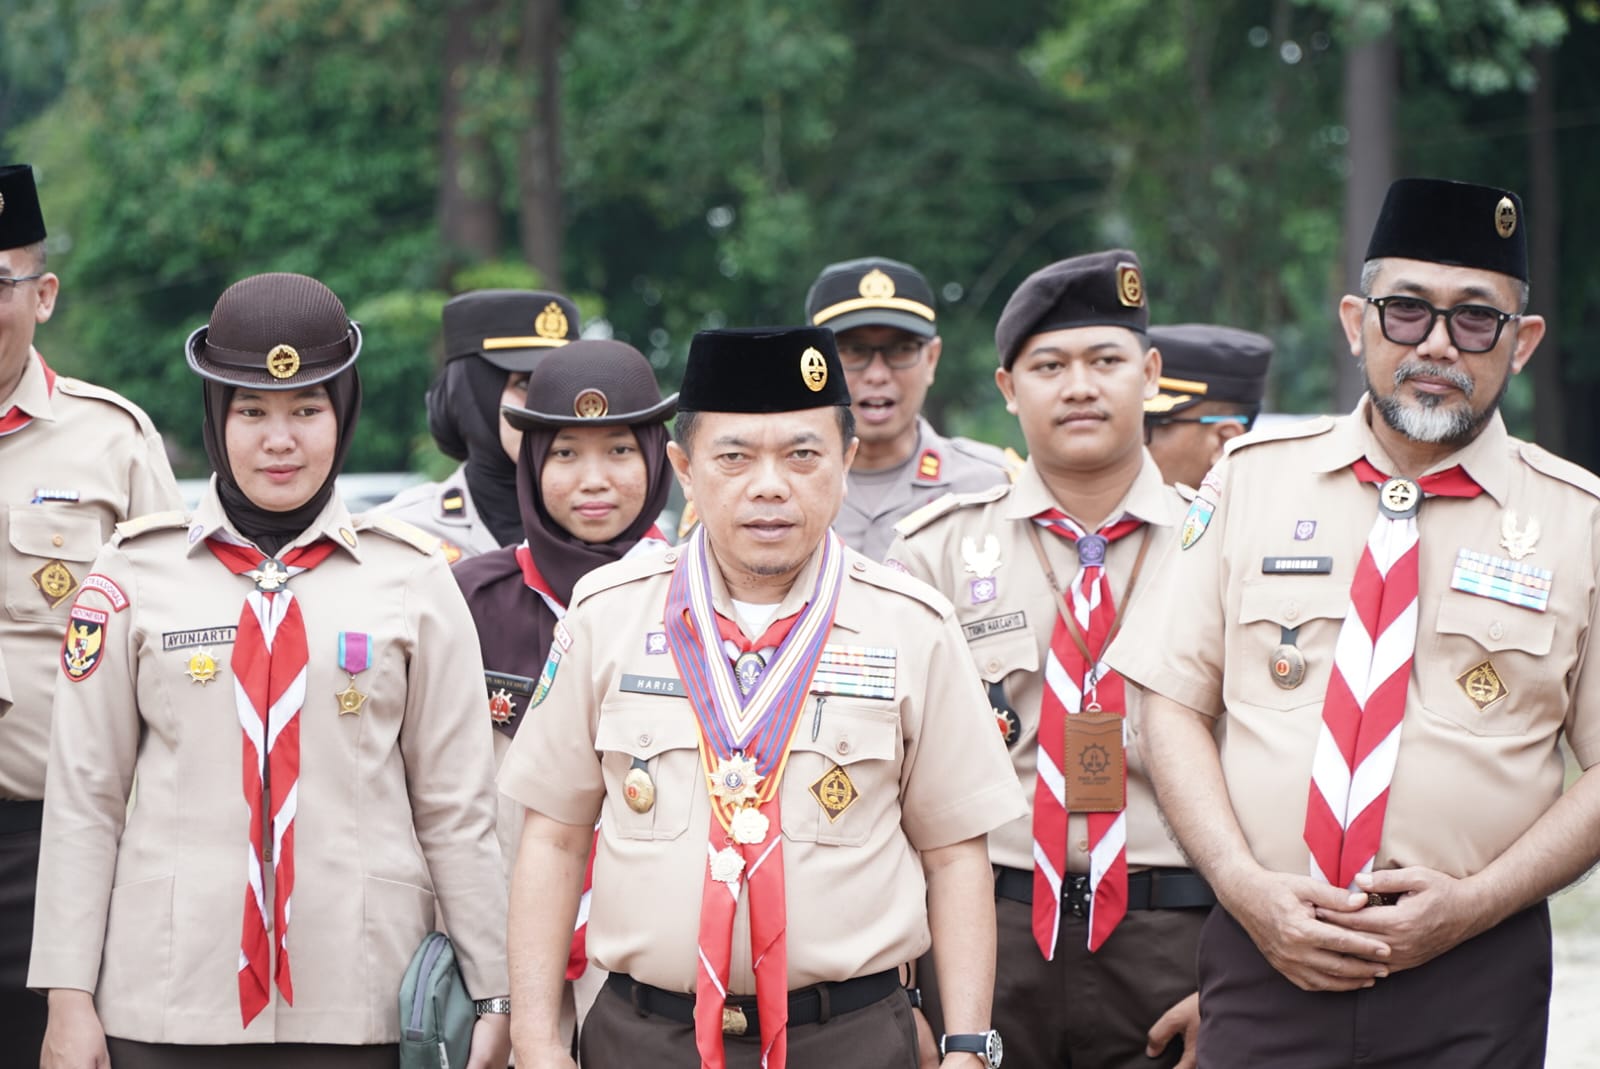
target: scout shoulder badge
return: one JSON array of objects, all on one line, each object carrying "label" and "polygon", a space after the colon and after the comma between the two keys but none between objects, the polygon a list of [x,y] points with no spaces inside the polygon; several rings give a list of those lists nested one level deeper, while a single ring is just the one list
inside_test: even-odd
[{"label": "scout shoulder badge", "polygon": [[94,573],[86,578],[69,612],[61,653],[62,668],[70,682],[82,682],[95,672],[102,660],[109,626],[113,615],[127,608],[130,602],[118,585],[108,577]]},{"label": "scout shoulder badge", "polygon": [[1181,549],[1188,550],[1201,539],[1212,520],[1221,488],[1221,482],[1214,469],[1205,476],[1191,501],[1181,529]]}]

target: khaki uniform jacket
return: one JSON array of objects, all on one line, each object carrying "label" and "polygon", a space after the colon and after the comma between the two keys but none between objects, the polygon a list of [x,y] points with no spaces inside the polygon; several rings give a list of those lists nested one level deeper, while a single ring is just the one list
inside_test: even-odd
[{"label": "khaki uniform jacket", "polygon": [[[954,604],[970,656],[986,686],[999,688],[1019,724],[1009,750],[1012,764],[1029,804],[1029,813],[991,834],[988,842],[993,863],[1029,872],[1033,867],[1032,805],[1036,782],[1037,746],[1045,667],[1060,605],[1033,551],[1027,530],[1037,512],[1059,507],[1030,461],[1014,485],[945,499],[902,521],[888,560],[943,592]],[[1108,574],[1116,607],[1161,598],[1151,575],[1174,541],[1184,508],[1147,453],[1136,479],[1111,516],[1129,515],[1147,521],[1150,543],[1130,603],[1125,596],[1143,535],[1135,532],[1107,546]],[[1130,869],[1186,864],[1161,820],[1146,769],[1132,740],[1138,724],[1138,691],[1130,685],[1127,690],[1127,856]],[[1076,550],[1060,537],[1042,530],[1039,537],[1058,584],[1065,588],[1079,569]],[[1068,870],[1074,873],[1089,873],[1087,817],[1073,813],[1069,815]],[[994,598],[984,584],[974,585],[980,571],[992,571]],[[997,732],[1004,735],[1003,714],[996,712]]]},{"label": "khaki uniform jacket", "polygon": [[[787,907],[789,988],[871,974],[913,960],[930,947],[921,852],[980,836],[1016,817],[1024,807],[977,682],[961,653],[961,638],[946,601],[931,589],[851,552],[828,644],[895,651],[894,697],[808,696],[796,729],[780,792]],[[587,938],[591,961],[663,989],[692,993],[697,973],[697,937],[711,815],[698,749],[699,727],[688,701],[669,690],[678,680],[673,658],[660,638],[665,598],[679,550],[603,566],[580,580],[564,625],[571,640],[542,704],[529,711],[500,770],[501,789],[525,805],[562,823],[586,826],[601,818]],[[730,991],[754,993],[747,899],[741,902],[734,927]],[[655,806],[641,815],[624,802],[623,780],[635,758],[645,762],[655,787]],[[844,770],[857,795],[832,818],[812,791],[836,765]],[[776,618],[798,611],[814,586],[819,551],[785,597]],[[717,574],[712,591],[718,611],[733,619],[728,593]]]},{"label": "khaki uniform jacket", "polygon": [[[1474,441],[1430,470],[1461,466],[1485,491],[1475,498],[1428,497],[1419,510],[1419,594],[1415,656],[1376,868],[1421,865],[1458,877],[1476,872],[1515,841],[1560,796],[1564,763],[1557,744],[1563,731],[1584,768],[1600,760],[1600,672],[1587,662],[1600,604],[1600,478],[1509,435],[1497,415]],[[1221,721],[1220,757],[1233,808],[1256,859],[1272,870],[1306,874],[1310,860],[1303,836],[1312,765],[1338,632],[1350,603],[1350,583],[1377,513],[1377,488],[1357,481],[1349,466],[1364,455],[1381,473],[1397,471],[1368,426],[1372,407],[1365,398],[1351,417],[1322,418],[1235,440],[1190,507],[1189,548],[1171,553],[1151,584],[1162,596],[1138,602],[1107,660],[1148,689]],[[1461,550],[1550,571],[1548,608],[1541,611],[1453,588],[1453,575]],[[1271,664],[1288,628],[1306,664],[1303,681],[1288,688],[1275,683]],[[1308,559],[1320,566],[1269,573],[1268,557]]]},{"label": "khaki uniform jacket", "polygon": [[[82,680],[59,677],[29,987],[91,990],[107,1034],[141,1042],[192,1044],[299,1042],[371,1044],[398,1040],[398,987],[409,959],[439,911],[456,946],[468,992],[480,999],[507,993],[504,884],[494,835],[493,750],[482,724],[482,672],[470,617],[433,538],[386,517],[352,519],[336,495],[296,545],[330,537],[337,548],[323,563],[289,581],[304,616],[309,651],[295,822],[296,879],[288,937],[295,993],[291,1008],[278,992],[247,1030],[241,1028],[237,981],[250,812],[242,793],[241,731],[234,693],[234,633],[251,579],[231,574],[202,541],[227,523],[213,487],[193,517],[173,512],[122,527],[94,566],[127,600],[119,611],[93,591],[82,602],[107,613],[100,663]],[[335,695],[351,683],[336,654],[341,631],[368,633],[371,665],[353,678],[367,700],[357,715],[341,715]],[[214,658],[218,673],[208,684],[190,677],[191,658],[203,649]],[[123,819],[135,774],[139,795]],[[271,866],[263,873],[271,917]]]},{"label": "khaki uniform jacket", "polygon": [[373,509],[374,513],[389,515],[413,525],[439,539],[442,550],[449,563],[501,548],[494,535],[480,517],[473,503],[463,464],[445,480],[420,484],[406,488],[389,501]]},{"label": "khaki uniform jacket", "polygon": [[918,417],[919,440],[914,454],[905,468],[905,479],[870,510],[862,495],[848,493],[833,527],[847,545],[875,561],[882,561],[894,537],[894,525],[913,511],[947,494],[977,491],[1008,482],[1012,473],[1004,451],[998,447],[964,438],[945,438],[936,433],[926,418]]},{"label": "khaki uniform jacket", "polygon": [[0,719],[0,800],[42,800],[50,727],[50,708],[62,639],[74,594],[116,523],[147,512],[181,508],[181,499],[158,433],[141,409],[109,390],[61,375],[48,391],[42,362],[34,353],[12,397],[0,402],[0,412],[15,404],[34,417],[30,424],[0,439],[0,597],[0,649],[11,677],[13,710]]}]

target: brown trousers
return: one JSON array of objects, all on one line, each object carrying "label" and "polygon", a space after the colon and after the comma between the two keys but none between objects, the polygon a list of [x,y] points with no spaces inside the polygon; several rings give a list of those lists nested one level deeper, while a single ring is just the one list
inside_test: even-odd
[{"label": "brown trousers", "polygon": [[351,1046],[316,1044],[177,1045],[171,1044],[149,1044],[107,1037],[108,1052],[113,1069],[301,1069],[397,1069],[399,1058],[397,1045]]},{"label": "brown trousers", "polygon": [[[909,1000],[899,990],[875,1004],[820,1022],[788,1028],[788,1064],[791,1069],[917,1069],[916,1038]],[[611,989],[603,989],[582,1024],[579,1041],[581,1065],[588,1069],[702,1069],[692,1026],[654,1015],[643,1015]],[[727,1069],[760,1069],[760,1038],[756,1035],[724,1036]]]},{"label": "brown trousers", "polygon": [[1200,947],[1201,1033],[1199,1047],[1199,1069],[1523,1069],[1543,1069],[1545,1058],[1552,961],[1549,910],[1542,902],[1417,968],[1394,973],[1371,988],[1348,992],[1304,992],[1268,964],[1240,925],[1218,906],[1203,928]]},{"label": "brown trousers", "polygon": [[31,1068],[38,1065],[47,1016],[47,1000],[26,988],[32,933],[40,840],[38,828],[0,830],[0,1048],[4,1053],[0,1065],[14,1065]]}]

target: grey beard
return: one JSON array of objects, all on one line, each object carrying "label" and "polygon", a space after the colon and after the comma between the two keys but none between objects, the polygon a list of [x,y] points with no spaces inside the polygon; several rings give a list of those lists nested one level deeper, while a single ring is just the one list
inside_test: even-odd
[{"label": "grey beard", "polygon": [[1434,395],[1418,395],[1416,407],[1402,404],[1396,392],[1382,397],[1373,388],[1371,379],[1363,362],[1363,377],[1374,406],[1390,428],[1414,441],[1455,446],[1463,445],[1473,440],[1497,410],[1509,383],[1509,374],[1504,378],[1494,398],[1481,412],[1473,412],[1471,401],[1475,388],[1472,379],[1459,371],[1435,368],[1415,362],[1406,362],[1396,368],[1393,385],[1396,389],[1409,379],[1425,375],[1446,380],[1462,391],[1466,404],[1441,408],[1442,398]]}]

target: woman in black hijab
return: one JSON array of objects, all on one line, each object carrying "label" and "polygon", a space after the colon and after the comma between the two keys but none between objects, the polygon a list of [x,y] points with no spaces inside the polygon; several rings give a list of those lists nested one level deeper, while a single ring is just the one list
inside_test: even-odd
[{"label": "woman in black hijab", "polygon": [[503,874],[496,862],[492,748],[475,725],[478,660],[466,609],[433,539],[389,518],[353,519],[334,488],[360,411],[360,330],[328,287],[304,275],[266,274],[230,286],[186,346],[190,368],[203,378],[204,439],[216,476],[194,514],[160,513],[124,524],[98,557],[69,613],[55,721],[76,726],[53,736],[30,984],[50,993],[44,1067],[113,1063],[119,1069],[184,1069],[225,1064],[243,1069],[393,1069],[398,1060],[398,993],[410,957],[442,912],[470,995],[482,1002],[467,1069],[504,1069],[509,1049]]},{"label": "woman in black hijab", "polygon": [[[667,545],[656,524],[672,483],[666,423],[675,414],[677,395],[662,398],[647,359],[629,345],[609,340],[576,341],[546,356],[528,382],[526,406],[504,406],[507,422],[524,432],[517,461],[516,488],[525,539],[519,544],[459,562],[453,569],[475,621],[484,662],[488,718],[493,727],[497,764],[524,717],[538,700],[539,678],[555,631],[579,579],[597,567]],[[523,809],[502,796],[498,828],[508,880],[520,838]],[[603,977],[585,967],[581,928],[575,939],[567,979],[578,981],[591,998]],[[568,1011],[574,1009],[569,985]]]}]

